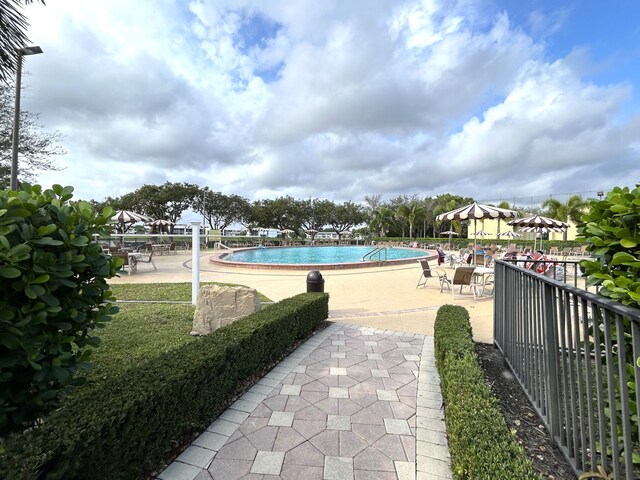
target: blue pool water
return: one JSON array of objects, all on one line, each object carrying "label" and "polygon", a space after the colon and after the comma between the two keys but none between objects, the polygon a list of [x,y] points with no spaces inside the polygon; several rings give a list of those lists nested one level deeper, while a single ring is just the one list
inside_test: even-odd
[{"label": "blue pool water", "polygon": [[[226,261],[237,262],[272,264],[317,264],[354,263],[361,262],[363,256],[372,251],[373,246],[322,246],[318,247],[295,247],[261,248],[239,251],[224,257]],[[386,259],[391,260],[425,257],[428,253],[422,250],[388,247]],[[373,259],[378,260],[377,254]],[[381,259],[385,258],[383,253]]]}]

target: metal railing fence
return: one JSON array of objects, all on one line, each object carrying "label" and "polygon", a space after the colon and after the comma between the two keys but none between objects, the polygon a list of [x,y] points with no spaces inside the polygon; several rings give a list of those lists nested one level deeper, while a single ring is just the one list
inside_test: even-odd
[{"label": "metal railing fence", "polygon": [[495,269],[494,342],[550,432],[555,443],[569,461],[577,475],[583,472],[596,471],[599,465],[614,474],[614,479],[640,479],[640,464],[633,464],[633,454],[640,455],[640,376],[640,310],[626,306],[509,262],[497,260]]}]

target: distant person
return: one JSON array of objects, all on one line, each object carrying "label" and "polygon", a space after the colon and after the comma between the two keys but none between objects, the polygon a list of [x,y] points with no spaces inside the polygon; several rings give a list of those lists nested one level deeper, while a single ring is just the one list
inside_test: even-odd
[{"label": "distant person", "polygon": [[444,263],[445,259],[445,254],[440,244],[437,244],[436,249],[436,250],[438,254],[438,266],[442,265]]}]

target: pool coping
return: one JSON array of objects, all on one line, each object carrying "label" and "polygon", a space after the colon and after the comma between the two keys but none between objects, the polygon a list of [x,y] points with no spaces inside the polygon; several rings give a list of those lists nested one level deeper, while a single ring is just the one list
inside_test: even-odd
[{"label": "pool coping", "polygon": [[[209,263],[231,267],[238,267],[252,269],[281,270],[331,270],[354,269],[370,268],[411,264],[422,259],[433,260],[437,259],[438,253],[435,251],[423,249],[417,249],[402,247],[393,247],[409,250],[416,250],[423,251],[425,255],[410,258],[381,261],[354,262],[342,263],[320,264],[287,264],[237,262],[225,260],[224,257],[234,252],[220,252],[209,257]],[[250,247],[237,249],[233,251],[239,251],[256,250],[262,248],[274,249],[279,248],[293,248],[289,246],[270,246],[268,247]],[[295,248],[324,248],[323,244],[314,246],[295,246]]]}]

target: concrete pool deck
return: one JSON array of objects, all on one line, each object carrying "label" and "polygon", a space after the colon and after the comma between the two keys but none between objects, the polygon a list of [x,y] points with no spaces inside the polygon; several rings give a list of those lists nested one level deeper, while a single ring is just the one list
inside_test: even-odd
[{"label": "concrete pool deck", "polygon": [[[425,287],[414,288],[422,271],[417,261],[408,265],[368,268],[364,269],[320,270],[325,281],[325,292],[329,292],[329,320],[372,328],[432,336],[435,316],[439,307],[445,304],[463,305],[469,312],[475,340],[484,343],[493,343],[493,296],[479,297],[476,301],[467,290],[453,299],[451,293],[445,290],[441,294],[437,279],[429,279]],[[203,251],[200,256],[201,282],[218,282],[242,284],[255,289],[275,302],[296,294],[305,292],[307,271],[285,270],[262,270],[209,264],[209,256],[220,251]],[[181,251],[174,255],[153,256],[159,271],[154,271],[150,264],[140,264],[137,272],[130,276],[125,274],[110,280],[113,284],[126,283],[190,282],[192,277],[191,262],[191,252]],[[430,263],[434,269],[436,261]],[[444,271],[453,272],[448,267]]]}]

